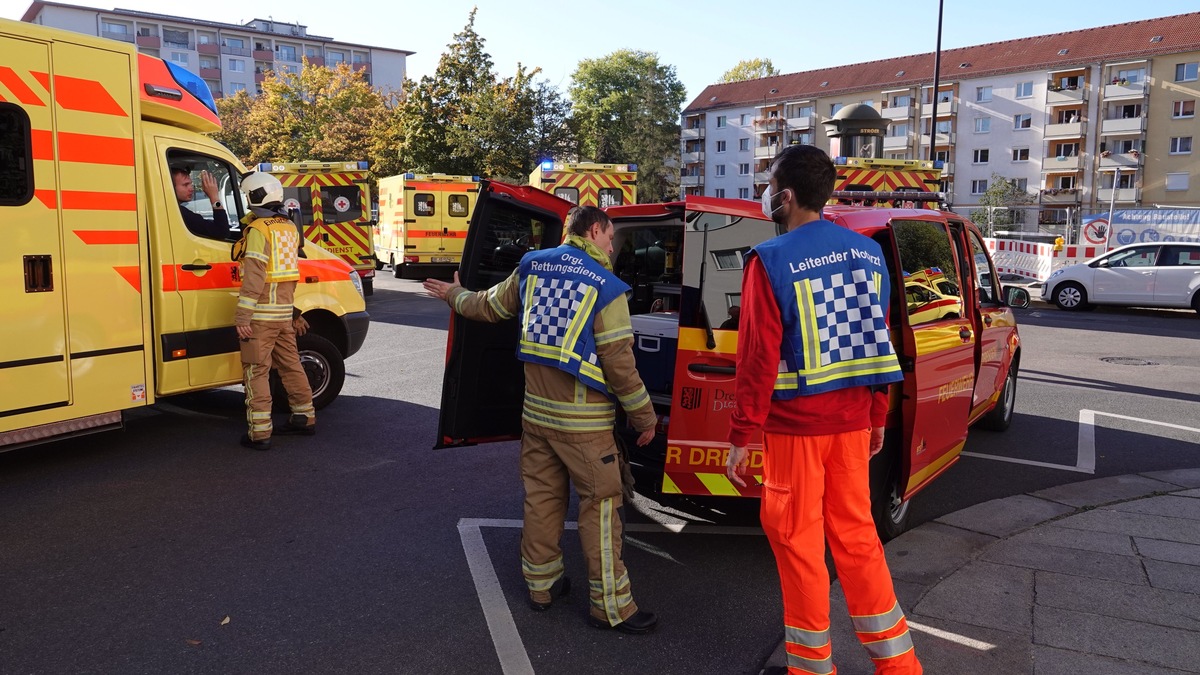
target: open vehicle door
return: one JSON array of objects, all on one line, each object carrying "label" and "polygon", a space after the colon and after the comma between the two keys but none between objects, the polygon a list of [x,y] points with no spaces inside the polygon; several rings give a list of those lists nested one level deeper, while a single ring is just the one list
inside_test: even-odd
[{"label": "open vehicle door", "polygon": [[[447,361],[443,384],[437,447],[517,439],[520,434],[524,383],[523,366],[516,356],[519,329],[516,318],[494,324],[471,321],[452,313],[448,341]],[[484,180],[479,183],[479,192],[466,239],[459,275],[462,286],[472,291],[484,290],[503,281],[517,268],[523,255],[532,250],[557,247],[562,240],[563,222],[572,204],[530,186],[516,186]]]}]

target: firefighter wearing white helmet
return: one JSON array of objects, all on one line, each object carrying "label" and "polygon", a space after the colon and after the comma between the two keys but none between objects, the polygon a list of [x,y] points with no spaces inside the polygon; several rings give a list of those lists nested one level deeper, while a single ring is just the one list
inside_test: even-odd
[{"label": "firefighter wearing white helmet", "polygon": [[241,439],[241,445],[257,450],[270,450],[273,427],[271,416],[272,402],[268,375],[273,367],[277,369],[287,393],[291,413],[287,423],[277,431],[282,434],[314,435],[316,422],[310,385],[299,361],[296,338],[307,330],[307,324],[292,305],[299,274],[299,258],[302,239],[295,224],[283,215],[282,206],[284,195],[280,181],[269,173],[255,172],[244,176],[241,184],[249,209],[243,221],[243,237],[233,246],[233,260],[240,263],[242,283],[235,315],[236,330],[239,338],[247,408],[248,432]]}]

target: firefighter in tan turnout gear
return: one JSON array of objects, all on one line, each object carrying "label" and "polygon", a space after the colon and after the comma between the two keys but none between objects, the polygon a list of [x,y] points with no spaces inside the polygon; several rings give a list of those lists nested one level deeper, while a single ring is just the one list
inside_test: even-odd
[{"label": "firefighter in tan turnout gear", "polygon": [[314,434],[316,421],[309,382],[299,360],[296,338],[307,330],[307,322],[294,311],[293,298],[299,276],[300,235],[294,223],[281,214],[284,193],[279,180],[270,174],[255,171],[244,178],[241,187],[248,200],[249,212],[244,220],[243,236],[233,247],[233,259],[241,264],[242,281],[235,316],[236,329],[239,338],[247,408],[248,433],[241,440],[242,445],[257,450],[269,450],[272,431],[272,400],[268,378],[272,367],[277,369],[287,392],[291,415],[279,433]]},{"label": "firefighter in tan turnout gear", "polygon": [[487,290],[472,293],[455,283],[427,280],[424,285],[429,294],[447,300],[454,311],[471,320],[495,322],[517,317],[521,330],[517,357],[524,362],[526,390],[523,408],[520,465],[525,490],[524,521],[521,543],[522,571],[530,593],[530,606],[536,610],[548,610],[554,597],[569,592],[560,543],[569,501],[568,480],[579,494],[579,532],[589,574],[590,624],[631,634],[649,633],[657,623],[656,615],[637,609],[622,558],[622,466],[613,433],[618,402],[639,434],[638,445],[645,445],[653,438],[656,419],[650,398],[634,366],[633,336],[625,293],[629,288],[611,272],[613,225],[605,213],[594,206],[574,209],[567,218],[568,237],[560,247],[525,254],[517,270],[503,282]]}]

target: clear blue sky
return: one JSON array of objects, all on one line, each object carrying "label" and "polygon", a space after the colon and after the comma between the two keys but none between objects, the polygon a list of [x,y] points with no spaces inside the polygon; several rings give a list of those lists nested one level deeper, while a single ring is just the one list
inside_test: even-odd
[{"label": "clear blue sky", "polygon": [[[519,0],[345,0],[283,0],[204,0],[178,5],[158,0],[115,0],[115,4],[69,0],[65,4],[153,11],[233,23],[265,18],[306,24],[313,33],[346,41],[418,52],[409,59],[409,76],[430,75],[447,43],[465,25],[471,6],[479,6],[475,28],[484,39],[500,75],[512,74],[518,62],[542,68],[544,77],[565,90],[578,61],[625,48],[656,52],[662,62],[674,65],[690,100],[741,59],[766,57],[785,73],[934,50],[938,0],[864,0],[856,3],[809,0],[800,4],[701,0],[621,0],[566,2],[523,2]],[[949,48],[1145,19],[1200,10],[1197,0],[1087,0],[1061,3],[946,0],[942,47]],[[27,0],[0,0],[0,17],[19,19],[31,2]],[[837,7],[855,6],[854,15],[846,18]]]}]

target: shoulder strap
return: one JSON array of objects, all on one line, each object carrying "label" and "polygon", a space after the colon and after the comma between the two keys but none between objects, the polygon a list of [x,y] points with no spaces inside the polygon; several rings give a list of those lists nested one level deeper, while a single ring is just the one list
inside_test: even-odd
[{"label": "shoulder strap", "polygon": [[240,239],[231,246],[231,259],[235,262],[240,262],[246,251],[247,244],[246,239],[248,232],[252,229],[257,230],[262,236],[266,237],[270,236],[266,225],[262,219],[257,219],[245,225]]}]

